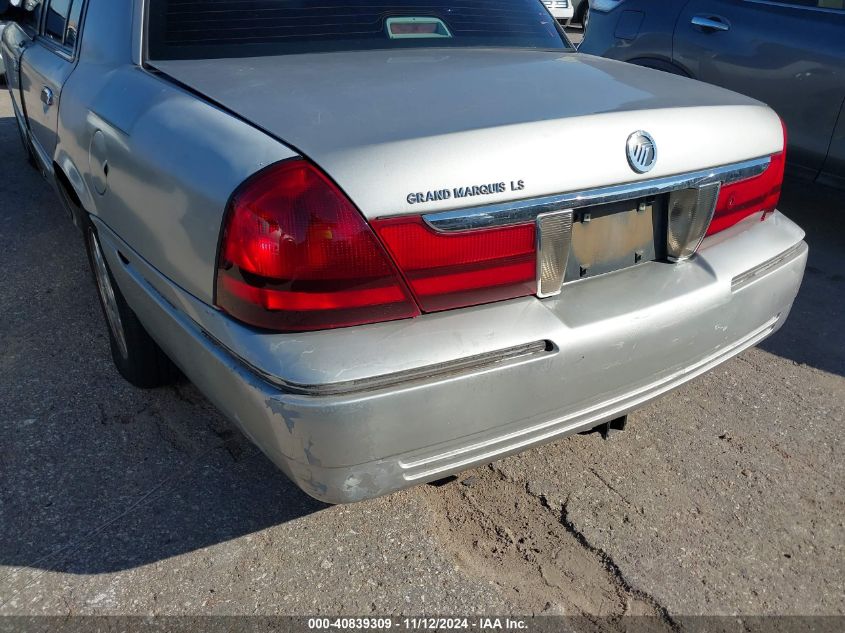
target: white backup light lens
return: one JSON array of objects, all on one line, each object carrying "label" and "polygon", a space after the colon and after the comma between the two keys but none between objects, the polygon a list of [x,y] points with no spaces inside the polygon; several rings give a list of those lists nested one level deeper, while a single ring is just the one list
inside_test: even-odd
[{"label": "white backup light lens", "polygon": [[698,249],[704,237],[713,215],[720,190],[720,183],[712,183],[696,189],[689,189],[673,192],[669,198],[669,213],[667,243],[669,258],[676,261],[686,260],[693,256]]}]

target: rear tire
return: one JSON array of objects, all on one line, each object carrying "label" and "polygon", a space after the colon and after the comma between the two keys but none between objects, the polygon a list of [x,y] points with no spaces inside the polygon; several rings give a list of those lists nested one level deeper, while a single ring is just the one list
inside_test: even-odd
[{"label": "rear tire", "polygon": [[89,223],[85,231],[85,237],[89,260],[109,334],[112,357],[119,372],[128,382],[137,387],[146,389],[170,385],[176,382],[180,375],[177,368],[147,332],[124,298],[108,267],[94,226]]}]

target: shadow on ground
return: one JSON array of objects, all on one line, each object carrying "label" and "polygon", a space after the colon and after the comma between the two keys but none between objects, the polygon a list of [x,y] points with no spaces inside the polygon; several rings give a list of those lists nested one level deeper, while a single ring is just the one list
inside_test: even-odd
[{"label": "shadow on ground", "polygon": [[779,209],[805,229],[810,250],[807,270],[803,284],[789,319],[779,333],[759,345],[762,349],[777,355],[827,372],[845,376],[845,261],[845,191],[814,185],[789,178],[785,184]]}]

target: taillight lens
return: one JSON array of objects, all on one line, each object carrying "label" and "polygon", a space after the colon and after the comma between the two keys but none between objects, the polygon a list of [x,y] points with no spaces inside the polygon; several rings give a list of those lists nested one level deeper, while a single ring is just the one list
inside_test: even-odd
[{"label": "taillight lens", "polygon": [[216,304],[237,319],[254,326],[281,331],[298,331],[334,328],[417,316],[419,312],[394,265],[363,217],[341,191],[322,172],[306,161],[298,159],[280,163],[265,170],[243,185],[233,198],[226,219],[219,258],[216,288]]},{"label": "taillight lens", "polygon": [[462,232],[439,233],[429,227],[420,216],[404,216],[373,221],[373,226],[405,277],[421,309],[426,313],[531,295],[537,292],[537,264],[534,223]]},{"label": "taillight lens", "polygon": [[785,125],[782,121],[783,133],[783,151],[771,156],[770,164],[762,174],[745,180],[722,186],[713,218],[706,235],[712,235],[733,226],[746,217],[762,212],[764,217],[775,210],[780,197],[784,174],[786,158],[787,132]]},{"label": "taillight lens", "polygon": [[758,176],[742,181],[723,186],[720,193],[712,221],[707,232],[708,236],[719,232],[733,226],[746,217],[762,212],[766,214],[774,211],[779,201],[783,179],[785,160],[785,151],[772,156],[767,170]]}]

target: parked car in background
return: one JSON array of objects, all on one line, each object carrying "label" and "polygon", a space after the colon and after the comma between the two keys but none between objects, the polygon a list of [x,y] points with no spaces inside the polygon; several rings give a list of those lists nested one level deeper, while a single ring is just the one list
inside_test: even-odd
[{"label": "parked car in background", "polygon": [[568,24],[573,17],[573,7],[570,0],[542,0],[544,4],[554,18],[559,22],[563,24]]},{"label": "parked car in background", "polygon": [[580,24],[586,28],[587,21],[589,13],[589,0],[571,0],[573,11],[572,23]]},{"label": "parked car in background", "polygon": [[[6,23],[4,20],[4,15],[9,9],[8,0],[0,0],[0,39],[2,39],[3,30],[5,29]],[[0,55],[0,82],[3,82],[5,77],[5,66],[2,55]]]},{"label": "parked car in background", "polygon": [[841,0],[694,0],[667,3],[663,0],[593,0],[590,27],[578,51],[625,61],[705,81],[749,95],[770,105],[785,120],[789,133],[788,160],[790,173],[801,177],[845,188],[845,17],[845,2]]},{"label": "parked car in background", "polygon": [[84,235],[117,369],[139,387],[161,386],[183,373],[308,494],[333,503],[360,500],[439,478],[614,420],[687,382],[771,335],[786,321],[803,276],[808,252],[802,229],[776,210],[783,173],[784,132],[780,118],[764,104],[736,93],[636,66],[576,53],[537,0],[433,1],[413,16],[392,0],[348,0],[346,13],[321,0],[297,0],[295,12],[278,0],[192,2],[187,17],[184,0],[49,0],[42,13],[29,13],[5,31],[0,48],[8,63],[21,67],[8,84],[24,143]]},{"label": "parked car in background", "polygon": [[[5,66],[2,55],[0,55],[0,81],[5,81]],[[2,38],[3,31],[6,25],[4,21],[0,21],[0,38]]]},{"label": "parked car in background", "polygon": [[[0,0],[0,38],[2,38],[2,34],[5,27],[4,14],[8,11],[9,7],[9,0]],[[5,68],[2,56],[0,56],[0,81],[2,81],[5,73]]]}]

